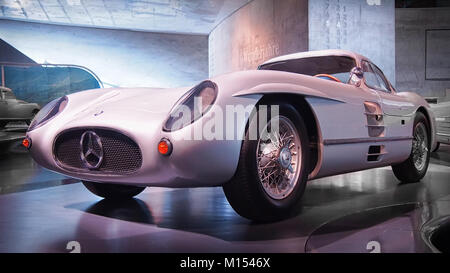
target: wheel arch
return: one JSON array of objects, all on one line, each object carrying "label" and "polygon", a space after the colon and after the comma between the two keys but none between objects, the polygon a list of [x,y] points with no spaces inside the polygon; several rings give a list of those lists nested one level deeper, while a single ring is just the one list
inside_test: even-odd
[{"label": "wheel arch", "polygon": [[308,172],[310,180],[318,173],[321,165],[323,146],[322,145],[322,137],[321,132],[320,125],[314,112],[312,108],[305,98],[304,95],[288,93],[265,93],[260,99],[256,105],[268,104],[272,101],[278,100],[282,100],[291,103],[294,107],[299,113],[302,117],[304,121],[307,128],[307,132],[310,144],[309,147],[310,149],[309,168]]},{"label": "wheel arch", "polygon": [[437,144],[436,145],[435,129],[435,125],[434,116],[433,118],[431,114],[424,106],[420,106],[416,111],[416,113],[419,112],[423,114],[427,120],[430,127],[429,129],[428,136],[431,141],[430,140],[430,145],[429,149],[432,150],[434,149]]}]

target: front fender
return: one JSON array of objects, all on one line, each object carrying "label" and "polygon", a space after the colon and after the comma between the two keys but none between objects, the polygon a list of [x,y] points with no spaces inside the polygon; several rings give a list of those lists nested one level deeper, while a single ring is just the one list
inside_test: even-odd
[{"label": "front fender", "polygon": [[336,101],[343,102],[343,101],[336,98],[331,97],[328,95],[320,91],[304,86],[295,84],[285,83],[265,83],[253,87],[249,89],[239,91],[234,93],[233,96],[242,96],[254,94],[275,94],[273,93],[288,94],[299,95],[311,97],[317,97]]}]

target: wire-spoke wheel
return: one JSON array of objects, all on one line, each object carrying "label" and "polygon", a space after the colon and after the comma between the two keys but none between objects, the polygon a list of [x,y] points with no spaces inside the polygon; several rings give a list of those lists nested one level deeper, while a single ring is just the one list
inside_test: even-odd
[{"label": "wire-spoke wheel", "polygon": [[425,175],[428,168],[430,156],[430,141],[429,124],[425,116],[421,112],[417,112],[415,117],[413,129],[413,137],[412,144],[411,153],[408,159],[401,163],[396,165],[393,165],[392,168],[396,177],[404,183],[412,183],[420,181]]},{"label": "wire-spoke wheel", "polygon": [[[294,124],[287,118],[283,116],[277,116],[272,119],[265,127],[258,141],[257,154],[258,175],[264,189],[269,196],[278,200],[287,197],[292,191],[297,183],[301,162],[301,149],[299,136]],[[270,126],[274,120],[279,120],[279,130],[271,131]]]},{"label": "wire-spoke wheel", "polygon": [[426,164],[428,151],[428,140],[427,131],[425,126],[424,123],[418,123],[415,128],[414,133],[413,145],[412,149],[413,161],[415,166],[418,171],[422,171],[424,168]]},{"label": "wire-spoke wheel", "polygon": [[[255,221],[273,221],[287,218],[295,213],[305,189],[308,174],[307,161],[309,154],[309,140],[304,121],[295,108],[290,104],[283,102],[276,104],[272,101],[268,111],[275,105],[279,106],[279,115],[268,117],[265,123],[259,123],[261,128],[256,139],[251,139],[250,130],[260,118],[250,119],[242,145],[237,171],[232,179],[223,186],[224,192],[229,202],[236,212],[242,216]],[[257,112],[258,116],[263,108],[259,107]]]}]

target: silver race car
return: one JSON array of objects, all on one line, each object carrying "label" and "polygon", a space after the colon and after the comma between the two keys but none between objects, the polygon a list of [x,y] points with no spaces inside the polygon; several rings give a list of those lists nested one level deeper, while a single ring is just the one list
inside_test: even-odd
[{"label": "silver race car", "polygon": [[396,91],[379,68],[366,57],[345,50],[326,50],[300,53],[278,57],[263,63],[257,70],[236,72],[219,76],[206,80],[191,88],[161,89],[140,88],[122,89],[95,89],[72,94],[52,101],[42,109],[31,123],[24,144],[38,163],[49,169],[81,180],[90,191],[104,198],[129,198],[142,192],[146,186],[185,187],[222,186],[225,194],[232,207],[242,216],[256,221],[271,221],[289,217],[295,210],[304,192],[307,181],[328,176],[391,165],[396,177],[405,183],[418,182],[425,174],[428,167],[430,152],[435,146],[435,120],[427,102],[415,93]]},{"label": "silver race car", "polygon": [[40,109],[39,105],[35,103],[29,103],[21,100],[17,100],[13,92],[10,88],[0,86],[0,128],[4,127],[7,123],[14,121],[24,121],[30,124],[30,122]]},{"label": "silver race car", "polygon": [[433,151],[437,151],[439,148],[441,143],[446,144],[450,144],[450,102],[449,101],[436,104],[430,104],[432,110],[435,116],[436,120],[436,131],[437,145]]}]

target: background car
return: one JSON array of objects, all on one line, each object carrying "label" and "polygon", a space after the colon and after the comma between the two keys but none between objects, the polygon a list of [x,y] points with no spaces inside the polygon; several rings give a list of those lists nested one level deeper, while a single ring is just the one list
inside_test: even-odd
[{"label": "background car", "polygon": [[431,109],[435,115],[437,128],[436,135],[437,141],[437,145],[434,151],[438,150],[440,146],[440,143],[449,144],[450,144],[450,101],[446,101],[448,102],[444,102],[436,104],[429,104],[431,105]]},{"label": "background car", "polygon": [[[421,96],[410,92],[396,92],[381,70],[367,58],[353,52],[342,50],[325,50],[300,53],[277,57],[262,64],[258,70],[234,72],[206,80],[191,88],[159,89],[139,88],[90,90],[68,95],[51,102],[40,111],[30,126],[24,144],[38,163],[51,170],[80,179],[91,192],[108,199],[129,198],[142,192],[147,186],[182,187],[222,186],[225,194],[232,207],[242,216],[256,221],[269,221],[287,218],[295,212],[305,190],[307,180],[367,169],[391,165],[396,177],[404,183],[416,182],[422,179],[427,171],[431,151],[435,146],[435,120],[428,104]],[[216,118],[230,106],[250,109],[252,114]],[[205,125],[212,125],[219,134],[210,139],[205,137],[195,138],[195,132],[205,132]],[[220,135],[220,122],[227,121],[226,130]],[[278,123],[280,130],[272,130],[272,122]],[[201,98],[203,102],[197,108],[195,101]],[[262,130],[252,136],[255,127]]]},{"label": "background car", "polygon": [[3,128],[7,124],[12,121],[24,121],[29,124],[34,117],[40,110],[40,106],[35,103],[29,103],[21,100],[17,100],[12,90],[6,87],[0,87],[0,128]]}]

